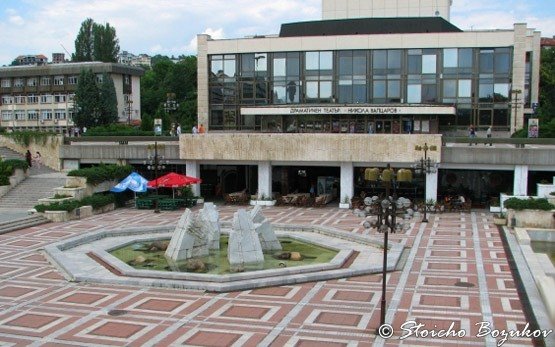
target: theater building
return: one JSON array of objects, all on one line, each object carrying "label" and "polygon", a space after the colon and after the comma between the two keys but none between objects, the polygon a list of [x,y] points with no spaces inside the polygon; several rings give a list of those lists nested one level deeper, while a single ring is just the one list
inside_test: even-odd
[{"label": "theater building", "polygon": [[[451,0],[413,2],[402,0],[394,2],[322,0],[322,20],[283,24],[279,34],[216,40],[205,34],[198,35],[198,121],[209,130],[205,137],[181,136],[180,159],[187,161],[187,172],[207,179],[212,184],[233,187],[226,190],[246,188],[250,193],[268,196],[275,192],[307,191],[316,182],[323,180],[333,187],[337,200],[345,200],[368,188],[361,179],[367,167],[383,168],[389,163],[395,168],[408,168],[424,155],[414,149],[416,145],[431,144],[438,146],[438,152],[430,153],[439,170],[415,181],[415,194],[438,199],[438,186],[452,185],[454,176],[468,185],[498,169],[497,190],[529,177],[522,167],[443,163],[442,135],[467,136],[469,126],[473,125],[484,138],[485,130],[491,126],[495,137],[507,137],[513,132],[524,127],[538,99],[540,44],[540,33],[519,22],[509,29],[464,31],[449,22]],[[499,193],[483,188],[474,199]]]}]

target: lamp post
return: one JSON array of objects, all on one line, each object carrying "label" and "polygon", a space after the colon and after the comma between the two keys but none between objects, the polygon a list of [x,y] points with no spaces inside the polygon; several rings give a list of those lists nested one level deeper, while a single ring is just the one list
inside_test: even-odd
[{"label": "lamp post", "polygon": [[[164,101],[164,109],[167,114],[170,115],[170,119],[171,117],[171,113],[179,108],[179,104],[175,99],[175,93],[167,93],[167,99],[165,103]],[[175,123],[175,120],[173,118],[171,119],[172,127]]]},{"label": "lamp post", "polygon": [[[156,141],[155,141],[154,145],[147,145],[148,155],[148,160],[142,161],[147,167],[148,170],[153,170],[155,175],[156,185],[156,195],[158,195],[158,170],[164,170],[165,166],[163,161],[165,157],[158,154],[158,148],[163,149],[165,145],[158,145]],[[156,201],[154,212],[156,213],[160,213],[159,205],[157,199]],[[152,155],[152,151],[154,151]]]},{"label": "lamp post", "polygon": [[430,173],[435,173],[437,170],[436,162],[427,156],[428,151],[436,151],[437,147],[434,145],[428,146],[426,142],[423,147],[419,145],[415,146],[415,150],[420,151],[424,151],[424,157],[423,157],[413,165],[413,166],[418,174],[420,172],[424,174],[424,212],[422,222],[426,223],[428,222],[427,215],[427,200],[426,202],[427,175]]},{"label": "lamp post", "polygon": [[127,121],[128,125],[131,125],[131,123],[132,107],[133,101],[131,97],[131,94],[128,94],[127,97],[127,110],[126,108],[127,114]]},{"label": "lamp post", "polygon": [[519,96],[522,92],[522,90],[518,89],[513,89],[511,92],[511,105],[513,108],[513,114],[511,118],[514,122],[513,128],[513,132],[516,131],[516,119],[519,106],[521,103],[519,100]]},{"label": "lamp post", "polygon": [[[376,196],[372,197],[367,197],[364,199],[365,209],[363,212],[366,216],[367,220],[363,224],[365,229],[375,228],[380,233],[384,233],[384,244],[382,278],[382,292],[380,318],[380,329],[385,324],[386,308],[386,284],[387,266],[388,236],[389,232],[394,233],[406,230],[410,227],[408,220],[411,216],[408,212],[403,216],[408,221],[397,222],[397,214],[400,212],[405,212],[412,204],[410,200],[402,197],[398,198],[394,197],[387,197],[381,200]],[[378,218],[372,220],[367,219],[374,215]],[[362,211],[358,211],[354,213],[359,213]]]}]

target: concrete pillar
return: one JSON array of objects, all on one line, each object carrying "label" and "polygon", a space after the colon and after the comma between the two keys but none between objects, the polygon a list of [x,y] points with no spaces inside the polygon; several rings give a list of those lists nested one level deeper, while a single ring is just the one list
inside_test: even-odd
[{"label": "concrete pillar", "polygon": [[354,174],[354,168],[352,162],[342,162],[340,168],[340,191],[341,197],[339,195],[340,203],[343,203],[346,197],[350,200],[354,194],[354,182],[353,178]]},{"label": "concrete pillar", "polygon": [[436,169],[436,172],[432,173],[428,173],[426,176],[426,193],[425,191],[426,200],[430,200],[431,199],[435,201],[437,201],[437,197],[438,177],[438,172]]},{"label": "concrete pillar", "polygon": [[[196,161],[186,161],[186,174],[193,177],[200,178],[200,164]],[[191,185],[192,190],[195,196],[200,196],[200,184],[195,184]]]},{"label": "concrete pillar", "polygon": [[527,195],[528,173],[528,165],[516,165],[514,172],[514,180],[513,195]]},{"label": "concrete pillar", "polygon": [[262,196],[270,198],[272,195],[272,164],[268,161],[263,162],[258,162],[258,199],[262,198]]}]

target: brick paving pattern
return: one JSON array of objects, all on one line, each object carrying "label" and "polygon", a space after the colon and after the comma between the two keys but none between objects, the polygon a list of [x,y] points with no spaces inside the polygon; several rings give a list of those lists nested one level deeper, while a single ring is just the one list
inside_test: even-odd
[{"label": "brick paving pattern", "polygon": [[[476,338],[477,323],[486,320],[492,321],[496,329],[515,329],[524,327],[526,320],[498,231],[489,213],[480,212],[431,215],[426,226],[417,221],[407,233],[390,235],[391,242],[403,242],[408,249],[409,255],[405,268],[388,274],[388,306],[387,319],[395,329],[394,336],[388,340],[377,338],[375,331],[379,324],[382,274],[220,294],[191,290],[178,290],[94,284],[71,283],[42,255],[41,247],[67,237],[97,229],[175,224],[183,211],[155,213],[130,209],[120,209],[113,212],[67,223],[51,223],[1,235],[0,264],[0,345],[91,346],[154,346],[177,345],[206,346],[360,346],[383,345],[442,346],[449,345],[480,346],[497,342],[492,338]],[[369,233],[362,227],[362,219],[354,216],[351,211],[334,208],[296,208],[275,207],[263,209],[264,214],[274,222],[327,225],[354,233]],[[425,324],[427,329],[465,329],[465,338],[409,338],[401,341],[401,324],[411,320]],[[221,206],[220,211],[221,220],[230,220],[237,207]],[[513,338],[507,344],[532,345],[532,340]]]}]

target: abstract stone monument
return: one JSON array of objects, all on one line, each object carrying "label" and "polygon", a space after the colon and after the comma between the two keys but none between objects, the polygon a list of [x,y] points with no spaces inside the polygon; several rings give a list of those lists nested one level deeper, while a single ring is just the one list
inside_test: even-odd
[{"label": "abstract stone monument", "polygon": [[282,247],[274,232],[273,227],[267,218],[263,215],[261,210],[261,206],[257,205],[250,211],[250,215],[253,223],[255,227],[255,230],[258,235],[261,244],[262,250],[266,251],[273,250],[282,250]]},{"label": "abstract stone monument", "polygon": [[220,249],[220,237],[221,233],[219,221],[219,215],[217,209],[213,203],[207,202],[199,212],[198,217],[199,223],[201,227],[206,229],[204,233],[207,235],[207,243],[209,249]]},{"label": "abstract stone monument", "polygon": [[200,223],[197,217],[188,208],[180,218],[175,229],[165,254],[166,258],[176,261],[186,259],[205,256],[209,254],[208,241],[208,228],[202,226],[205,223]]},{"label": "abstract stone monument", "polygon": [[263,264],[264,258],[262,251],[261,244],[250,215],[243,209],[239,209],[234,215],[233,226],[229,236],[228,253],[228,259],[232,269],[240,269],[247,265]]}]

